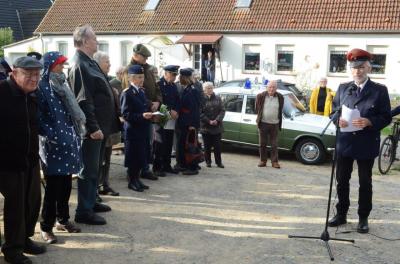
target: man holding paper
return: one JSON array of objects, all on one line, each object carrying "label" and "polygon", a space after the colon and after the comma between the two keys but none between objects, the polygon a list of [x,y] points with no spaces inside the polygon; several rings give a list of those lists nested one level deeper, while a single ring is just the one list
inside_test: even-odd
[{"label": "man holding paper", "polygon": [[336,174],[337,184],[338,202],[336,206],[337,210],[337,214],[329,221],[329,226],[334,227],[347,223],[347,214],[350,204],[349,196],[350,186],[349,181],[350,181],[354,160],[357,160],[359,179],[359,195],[358,208],[359,222],[357,228],[358,233],[368,233],[369,229],[368,224],[368,217],[372,208],[372,171],[374,160],[379,155],[380,137],[380,130],[386,126],[391,122],[390,105],[389,95],[387,89],[384,85],[371,81],[367,76],[371,71],[371,62],[372,56],[369,52],[359,49],[354,49],[347,53],[347,59],[349,62],[353,81],[341,84],[339,87],[333,102],[333,110],[342,106],[342,114],[338,122],[340,129],[337,140],[337,169]]}]

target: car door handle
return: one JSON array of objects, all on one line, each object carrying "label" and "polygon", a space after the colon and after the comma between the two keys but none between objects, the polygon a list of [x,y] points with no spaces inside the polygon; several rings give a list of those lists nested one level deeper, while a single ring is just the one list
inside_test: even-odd
[{"label": "car door handle", "polygon": [[244,122],[250,122],[252,120],[250,119],[243,119]]}]

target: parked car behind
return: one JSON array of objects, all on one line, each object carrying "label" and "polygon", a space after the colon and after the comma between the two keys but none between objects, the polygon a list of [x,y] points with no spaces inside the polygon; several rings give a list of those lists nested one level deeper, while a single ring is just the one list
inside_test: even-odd
[{"label": "parked car behind", "polygon": [[[326,131],[325,135],[319,136],[329,121],[328,117],[305,113],[304,107],[291,91],[277,89],[284,97],[282,129],[279,133],[278,138],[278,148],[282,150],[294,152],[298,160],[305,164],[317,164],[325,160],[327,154],[328,148],[334,148],[335,140],[335,128],[332,123]],[[266,89],[245,89],[241,87],[220,87],[213,91],[220,96],[224,104],[226,112],[223,122],[225,131],[222,136],[222,141],[229,143],[236,143],[241,145],[258,146],[258,131],[256,123],[255,100],[257,94]]]},{"label": "parked car behind", "polygon": [[[306,108],[308,104],[308,101],[306,97],[306,94],[298,89],[295,84],[282,81],[283,80],[279,80],[277,81],[278,85],[278,89],[280,90],[284,90],[291,91]],[[233,80],[222,83],[217,87],[219,88],[232,87],[240,87],[244,88],[247,79],[236,79],[238,80]],[[260,83],[259,84],[251,83],[251,89],[264,89],[265,86]]]}]

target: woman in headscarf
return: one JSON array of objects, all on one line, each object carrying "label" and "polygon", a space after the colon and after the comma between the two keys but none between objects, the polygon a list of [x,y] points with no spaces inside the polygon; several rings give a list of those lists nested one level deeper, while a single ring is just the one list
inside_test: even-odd
[{"label": "woman in headscarf", "polygon": [[55,223],[56,229],[71,232],[80,232],[80,229],[74,225],[69,220],[69,201],[72,184],[72,174],[78,173],[81,169],[81,136],[85,134],[84,126],[86,121],[84,113],[81,110],[72,92],[69,87],[63,70],[63,65],[68,59],[58,52],[49,52],[43,55],[44,68],[43,75],[36,93],[39,107],[40,143],[40,154],[44,176],[46,181],[46,186],[42,209],[41,234],[43,239],[48,243],[56,243],[57,239],[52,230]]}]

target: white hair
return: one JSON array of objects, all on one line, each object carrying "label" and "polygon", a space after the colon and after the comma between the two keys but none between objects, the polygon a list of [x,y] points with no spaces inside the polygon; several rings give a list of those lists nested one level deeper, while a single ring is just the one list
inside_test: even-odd
[{"label": "white hair", "polygon": [[83,46],[83,42],[89,38],[90,36],[89,32],[94,32],[93,28],[89,25],[87,24],[85,25],[76,27],[73,33],[74,48],[75,47],[81,47]]},{"label": "white hair", "polygon": [[100,51],[96,51],[98,52],[94,53],[93,58],[99,65],[104,58],[109,58],[109,55],[107,53]]},{"label": "white hair", "polygon": [[204,83],[203,83],[202,87],[203,85],[203,90],[207,88],[211,88],[209,87],[214,88],[214,84],[211,82],[206,82]]}]

